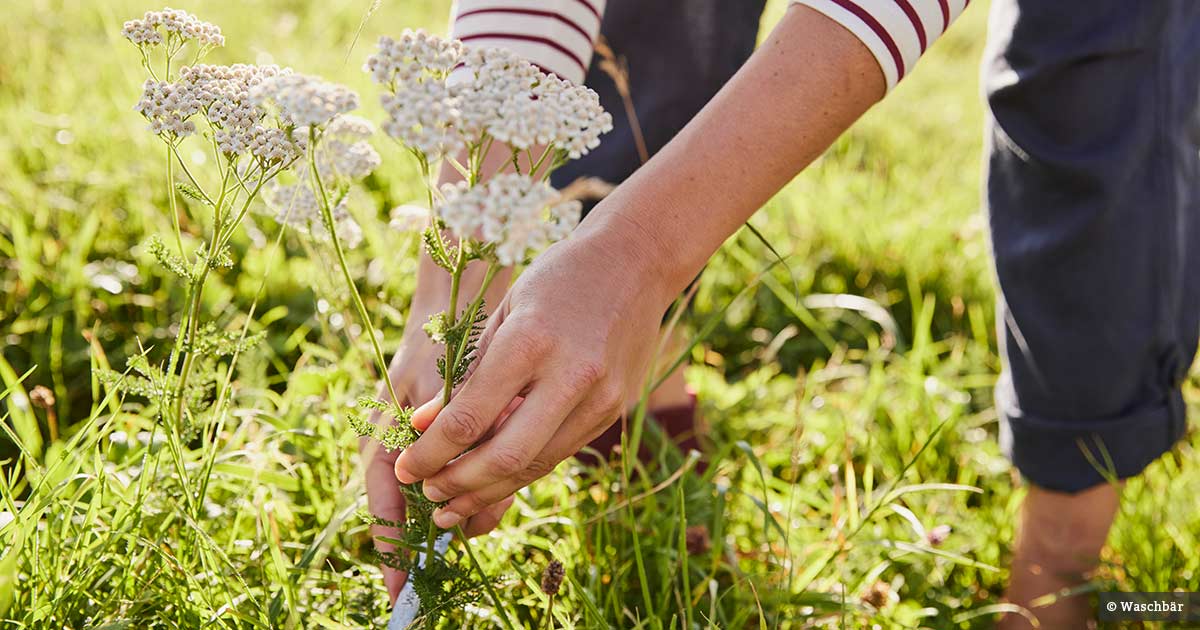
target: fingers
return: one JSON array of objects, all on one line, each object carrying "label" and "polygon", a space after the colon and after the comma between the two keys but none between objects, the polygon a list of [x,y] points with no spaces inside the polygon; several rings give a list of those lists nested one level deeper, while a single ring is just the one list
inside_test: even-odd
[{"label": "fingers", "polygon": [[494,504],[488,506],[467,520],[463,528],[465,535],[469,538],[487,534],[497,527],[508,509],[513,503],[514,497],[511,495]]},{"label": "fingers", "polygon": [[423,485],[425,495],[432,501],[439,502],[486,487],[501,479],[537,473],[537,478],[551,471],[558,460],[547,461],[537,457],[555,434],[564,419],[571,414],[577,403],[575,390],[562,388],[558,383],[536,384],[525,400],[490,439],[425,480]]},{"label": "fingers", "polygon": [[460,391],[420,438],[397,457],[395,469],[396,478],[404,484],[427,478],[443,468],[449,461],[464,452],[486,433],[508,405],[527,385],[538,358],[543,355],[545,341],[534,335],[507,331],[521,329],[500,327],[489,349],[480,359],[477,371],[470,376]]},{"label": "fingers", "polygon": [[[435,524],[442,528],[450,528],[462,521],[472,517],[552,471],[558,463],[577,452],[590,441],[604,432],[617,417],[618,411],[613,409],[610,416],[600,410],[609,408],[606,406],[583,405],[570,415],[561,428],[534,459],[535,463],[516,474],[499,480],[483,488],[457,496],[449,501],[447,505],[435,511],[433,518]],[[580,427],[593,427],[585,431],[580,431]]]},{"label": "fingers", "polygon": [[435,396],[433,399],[423,404],[414,411],[411,420],[413,427],[421,432],[426,432],[442,408],[442,401],[441,396]]}]

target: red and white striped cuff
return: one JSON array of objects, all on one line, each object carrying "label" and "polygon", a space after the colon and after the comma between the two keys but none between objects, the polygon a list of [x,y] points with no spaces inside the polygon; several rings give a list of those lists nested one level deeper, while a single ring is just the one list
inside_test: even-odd
[{"label": "red and white striped cuff", "polygon": [[886,79],[888,91],[911,71],[920,57],[933,42],[945,32],[951,22],[966,8],[971,0],[791,0],[795,4],[801,4],[812,8],[841,24],[861,40],[876,58]]},{"label": "red and white striped cuff", "polygon": [[491,46],[509,49],[547,72],[574,83],[582,83],[591,60],[596,39],[599,33],[605,0],[458,0],[453,8],[451,36],[462,41],[468,46]]}]

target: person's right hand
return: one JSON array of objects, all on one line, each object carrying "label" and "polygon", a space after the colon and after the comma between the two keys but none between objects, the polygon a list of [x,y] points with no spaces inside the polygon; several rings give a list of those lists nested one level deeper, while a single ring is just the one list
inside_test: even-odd
[{"label": "person's right hand", "polygon": [[[449,301],[449,277],[446,273],[423,260],[418,276],[418,284],[409,313],[401,346],[389,365],[389,377],[402,405],[415,406],[433,398],[442,390],[442,381],[437,372],[436,361],[443,348],[431,342],[422,328],[430,316],[445,309]],[[369,512],[377,517],[391,521],[403,521],[405,517],[405,502],[394,472],[394,463],[399,451],[388,452],[376,442],[364,438],[360,443],[360,451],[367,462],[365,476]],[[512,501],[512,497],[464,523],[464,533],[471,537],[487,533],[495,528]],[[406,580],[406,573],[384,566],[382,570],[390,601],[394,602]],[[470,270],[464,276],[459,300],[460,304],[474,296],[481,280],[481,270]],[[393,552],[394,545],[378,540],[379,535],[397,539],[399,532],[394,528],[375,525],[370,529],[379,552]],[[502,273],[493,283],[485,300],[486,304],[497,305],[501,302],[509,279],[508,273]],[[381,385],[377,400],[388,400],[388,389]],[[373,412],[371,422],[383,422],[380,413]]]}]

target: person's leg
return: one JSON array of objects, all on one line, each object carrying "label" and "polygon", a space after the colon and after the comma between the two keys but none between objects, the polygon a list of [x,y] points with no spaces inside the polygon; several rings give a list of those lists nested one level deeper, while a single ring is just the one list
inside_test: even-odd
[{"label": "person's leg", "polygon": [[[1200,326],[1200,292],[1194,271],[1200,263],[1193,244],[1200,239],[1200,173],[1194,137],[1188,131],[1200,92],[1199,7],[1183,0],[1165,2],[994,0],[984,81],[990,109],[987,197],[1000,298],[998,321],[1006,369],[996,388],[1002,440],[1015,465],[1032,486],[1022,508],[1008,597],[1026,608],[1043,596],[1081,583],[1096,562],[1119,504],[1119,490],[1107,481],[1135,476],[1183,435],[1186,421],[1179,386],[1193,358]],[[1092,611],[1085,595],[1031,609],[1045,628],[1084,628]],[[1023,617],[1008,615],[1000,624],[1004,630],[1032,627]]]},{"label": "person's leg", "polygon": [[[1055,492],[1036,487],[1030,487],[1022,505],[1010,570],[1010,582],[1007,594],[1008,600],[1031,610],[1043,628],[1065,629],[1076,628],[1094,612],[1089,601],[1082,597],[1068,597],[1049,606],[1034,606],[1035,601],[1049,594],[1059,593],[1085,582],[1089,573],[1096,568],[1099,555],[1119,506],[1120,488],[1106,484],[1075,494]],[[1025,617],[1013,614],[1001,619],[997,630],[1022,630],[1033,627]]]}]

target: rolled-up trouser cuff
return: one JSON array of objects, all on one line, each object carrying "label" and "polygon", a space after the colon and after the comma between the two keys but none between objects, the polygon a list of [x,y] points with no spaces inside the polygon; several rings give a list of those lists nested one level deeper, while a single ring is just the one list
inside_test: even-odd
[{"label": "rolled-up trouser cuff", "polygon": [[1023,476],[1037,486],[1058,492],[1077,493],[1109,481],[1112,477],[1124,479],[1138,475],[1151,463],[1170,449],[1184,435],[1186,427],[1185,406],[1179,391],[1172,391],[1165,402],[1143,408],[1126,415],[1110,419],[1063,421],[1031,416],[1001,405],[1001,446]]}]

